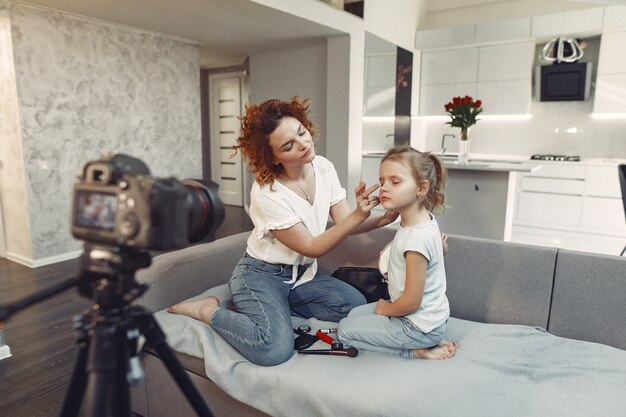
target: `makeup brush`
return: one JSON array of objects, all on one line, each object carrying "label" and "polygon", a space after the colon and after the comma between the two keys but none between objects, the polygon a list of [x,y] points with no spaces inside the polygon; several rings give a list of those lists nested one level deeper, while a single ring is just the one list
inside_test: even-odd
[{"label": "makeup brush", "polygon": [[298,353],[304,354],[327,355],[336,355],[341,356],[356,357],[358,354],[358,350],[354,347],[350,347],[346,349],[317,350],[298,350]]}]

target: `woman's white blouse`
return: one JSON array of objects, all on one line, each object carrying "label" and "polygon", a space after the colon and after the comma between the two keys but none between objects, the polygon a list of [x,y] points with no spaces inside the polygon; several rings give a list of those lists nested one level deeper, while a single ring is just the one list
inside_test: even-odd
[{"label": "woman's white blouse", "polygon": [[[315,196],[312,204],[275,179],[273,186],[265,185],[261,186],[256,182],[252,185],[251,193],[250,216],[255,227],[247,242],[247,251],[252,257],[271,263],[294,265],[292,280],[288,283],[295,283],[294,287],[311,280],[317,271],[317,264],[315,259],[306,257],[288,248],[272,236],[271,231],[287,229],[299,223],[303,224],[314,238],[324,232],[329,218],[330,207],[346,198],[346,191],[340,184],[333,164],[325,158],[317,155],[312,162],[315,175]],[[310,264],[307,270],[296,283],[297,265]]]}]

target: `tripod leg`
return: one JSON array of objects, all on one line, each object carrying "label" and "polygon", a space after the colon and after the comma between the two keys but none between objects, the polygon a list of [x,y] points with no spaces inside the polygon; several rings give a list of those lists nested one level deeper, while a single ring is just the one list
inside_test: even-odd
[{"label": "tripod leg", "polygon": [[185,372],[182,366],[174,354],[165,341],[165,335],[152,315],[140,307],[135,307],[132,314],[135,319],[139,329],[145,336],[147,340],[156,350],[165,364],[169,372],[175,380],[177,384],[199,417],[212,417],[213,415],[202,398],[194,385]]},{"label": "tripod leg", "polygon": [[88,345],[88,339],[86,334],[85,321],[85,317],[80,317],[75,323],[75,328],[82,333],[77,342],[79,346],[79,350],[73,370],[69,385],[67,390],[60,417],[77,417],[85,391],[87,376],[85,370],[85,365],[87,361]]},{"label": "tripod leg", "polygon": [[119,365],[115,376],[116,382],[116,386],[113,392],[113,396],[111,400],[112,404],[112,415],[122,417],[131,417],[130,404],[130,395],[128,379],[127,378],[129,363],[128,345],[125,338],[125,329],[123,329],[117,333],[120,341],[118,345],[118,363]]},{"label": "tripod leg", "polygon": [[107,416],[109,402],[112,398],[111,391],[112,384],[114,383],[118,365],[118,353],[119,349],[118,328],[116,324],[112,321],[103,318],[97,321],[93,329],[88,358],[87,369],[89,375],[87,384],[86,401],[91,417],[103,417]]}]

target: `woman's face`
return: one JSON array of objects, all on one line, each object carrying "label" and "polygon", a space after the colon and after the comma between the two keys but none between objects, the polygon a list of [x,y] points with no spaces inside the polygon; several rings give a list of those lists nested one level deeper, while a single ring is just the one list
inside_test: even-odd
[{"label": "woman's face", "polygon": [[280,121],[278,126],[269,136],[269,143],[273,153],[275,163],[280,164],[284,167],[295,166],[301,166],[311,162],[315,156],[315,151],[311,134],[298,120],[292,117],[285,117]]}]

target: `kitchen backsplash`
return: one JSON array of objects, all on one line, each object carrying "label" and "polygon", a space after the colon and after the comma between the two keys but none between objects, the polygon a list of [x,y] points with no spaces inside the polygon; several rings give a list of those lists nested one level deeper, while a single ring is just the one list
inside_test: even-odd
[{"label": "kitchen backsplash", "polygon": [[[471,152],[478,153],[511,154],[533,154],[537,153],[552,154],[579,155],[584,158],[626,158],[626,117],[600,118],[592,116],[595,89],[592,81],[590,98],[582,101],[542,102],[534,97],[531,104],[531,116],[527,118],[502,118],[481,120],[471,128]],[[426,150],[438,150],[441,146],[442,134],[451,133],[456,135],[457,140],[446,139],[446,147],[449,152],[455,152],[458,144],[458,129],[452,128],[445,124],[448,118],[416,119],[417,124],[422,125],[426,132]],[[587,45],[584,51],[584,55],[580,62],[593,62],[593,79],[595,80],[599,54],[600,38],[586,40]],[[544,45],[537,45],[535,56],[538,56]],[[484,103],[484,107],[488,107],[489,103]]]}]

